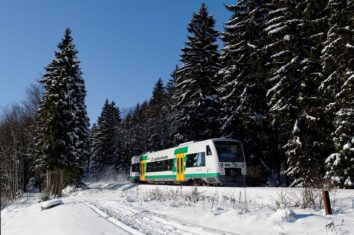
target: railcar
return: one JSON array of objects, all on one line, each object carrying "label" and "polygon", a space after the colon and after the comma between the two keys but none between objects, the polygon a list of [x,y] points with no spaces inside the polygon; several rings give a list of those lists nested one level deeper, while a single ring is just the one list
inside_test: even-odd
[{"label": "railcar", "polygon": [[139,156],[135,156],[131,158],[130,178],[132,182],[139,183],[178,184],[226,185],[245,184],[246,166],[245,157],[242,144],[240,141],[230,138],[221,138],[210,139],[202,141],[183,143],[176,147],[155,152],[149,152]]}]

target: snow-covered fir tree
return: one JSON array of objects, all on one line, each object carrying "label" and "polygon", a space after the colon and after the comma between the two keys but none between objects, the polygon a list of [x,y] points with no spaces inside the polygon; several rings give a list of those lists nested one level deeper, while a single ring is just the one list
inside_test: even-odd
[{"label": "snow-covered fir tree", "polygon": [[302,23],[301,9],[297,10],[301,1],[281,1],[275,0],[268,3],[268,15],[265,24],[264,32],[267,34],[267,44],[265,44],[261,52],[269,58],[266,64],[267,72],[267,89],[266,97],[271,126],[273,132],[272,145],[276,147],[272,153],[274,157],[278,160],[278,166],[279,170],[283,171],[286,163],[286,157],[283,147],[291,137],[291,131],[300,109],[296,102],[299,91],[301,80],[299,76],[301,68],[299,64],[301,60],[299,57],[299,50],[297,49],[302,47],[299,37],[300,31],[297,26]]},{"label": "snow-covered fir tree", "polygon": [[122,164],[120,157],[121,143],[119,137],[119,130],[121,122],[120,112],[118,107],[116,106],[114,102],[110,102],[106,100],[102,109],[102,111],[98,119],[96,130],[94,132],[92,138],[91,150],[90,169],[90,173],[91,179],[98,179],[102,173],[110,167],[119,170]]},{"label": "snow-covered fir tree", "polygon": [[132,149],[133,149],[133,122],[132,113],[128,112],[122,121],[120,131],[120,136],[122,139],[121,144],[122,142],[121,157],[122,161],[124,165],[129,165],[131,162],[131,157],[134,156]]},{"label": "snow-covered fir tree", "polygon": [[77,55],[70,29],[66,29],[64,37],[58,46],[59,50],[55,54],[55,58],[45,69],[46,71],[41,82],[45,90],[44,95],[37,113],[37,128],[36,147],[37,151],[36,168],[39,172],[46,174],[46,189],[52,195],[60,195],[64,183],[79,182],[82,172],[82,163],[88,158],[88,128],[89,122],[86,111],[85,101],[86,91]]},{"label": "snow-covered fir tree", "polygon": [[149,102],[148,120],[147,121],[149,137],[148,144],[148,151],[155,151],[163,149],[168,147],[168,134],[169,136],[168,130],[169,124],[167,118],[168,111],[165,105],[167,101],[167,97],[166,90],[163,83],[161,77],[156,83],[153,89],[152,96]]},{"label": "snow-covered fir tree", "polygon": [[328,27],[326,6],[327,0],[320,1],[305,1],[301,7],[305,10],[302,11],[302,22],[298,27],[301,31],[300,35],[301,46],[299,55],[301,56],[300,67],[301,79],[299,88],[296,102],[300,108],[297,120],[297,126],[298,132],[294,133],[287,146],[288,162],[289,166],[288,171],[289,175],[295,179],[294,184],[308,184],[312,185],[324,176],[324,163],[325,157],[331,150],[330,138],[329,138],[331,127],[331,120],[326,117],[324,109],[324,105],[325,101],[318,88],[323,78],[322,69],[320,61],[320,57],[323,44]]},{"label": "snow-covered fir tree", "polygon": [[176,73],[178,69],[177,65],[174,70],[172,72],[166,86],[166,101],[163,108],[166,116],[165,117],[168,123],[169,123],[168,128],[168,143],[166,143],[169,148],[178,144],[175,137],[177,133],[177,126],[173,124],[177,123],[176,122],[176,114],[177,110],[175,110],[176,104],[176,100],[173,98],[175,93],[176,87]]},{"label": "snow-covered fir tree", "polygon": [[135,108],[132,113],[132,117],[131,136],[132,147],[131,150],[132,156],[142,154],[148,151],[149,134],[148,129],[149,131],[148,124],[148,110],[149,106],[147,101],[145,101],[141,104],[137,104]]},{"label": "snow-covered fir tree", "polygon": [[216,41],[218,33],[214,28],[215,22],[214,18],[208,14],[205,4],[203,4],[198,12],[193,14],[192,19],[187,28],[189,33],[188,38],[182,51],[181,60],[182,64],[175,73],[176,79],[176,85],[174,97],[176,104],[174,108],[176,111],[176,122],[177,132],[176,137],[179,142],[204,139],[219,135],[217,119],[219,102],[216,90],[216,75],[219,68],[217,45]]},{"label": "snow-covered fir tree", "polygon": [[265,63],[265,59],[260,50],[265,43],[266,36],[262,29],[264,28],[264,21],[267,15],[266,1],[245,1],[238,1],[236,5],[227,6],[228,10],[233,13],[231,17],[224,25],[224,31],[222,37],[225,45],[220,56],[222,65],[222,69],[218,72],[221,79],[219,90],[221,96],[220,100],[222,104],[222,115],[221,120],[222,126],[222,130],[225,135],[232,135],[237,137],[244,143],[247,160],[250,165],[254,164],[267,163],[269,156],[269,130],[267,122],[267,114],[265,94],[266,94],[265,82],[266,76]]},{"label": "snow-covered fir tree", "polygon": [[326,176],[335,180],[343,186],[348,187],[354,187],[354,106],[354,24],[354,1],[346,0],[330,0],[327,5],[327,9],[329,13],[329,28],[322,52],[322,60],[324,79],[320,87],[327,100],[326,110],[327,118],[332,119],[334,126],[331,136],[336,150],[326,159]]}]

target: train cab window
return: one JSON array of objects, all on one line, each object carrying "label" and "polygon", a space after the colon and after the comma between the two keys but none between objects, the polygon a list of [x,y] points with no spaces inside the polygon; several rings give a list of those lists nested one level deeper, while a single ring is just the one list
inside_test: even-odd
[{"label": "train cab window", "polygon": [[241,144],[236,142],[226,141],[217,141],[219,142],[215,142],[216,149],[219,157],[219,161],[222,162],[243,162],[244,160],[242,148]]},{"label": "train cab window", "polygon": [[209,145],[206,146],[206,150],[207,156],[213,155],[212,154],[212,152]]},{"label": "train cab window", "polygon": [[186,167],[200,167],[205,166],[205,152],[199,152],[201,153],[190,154],[186,155],[187,158]]}]

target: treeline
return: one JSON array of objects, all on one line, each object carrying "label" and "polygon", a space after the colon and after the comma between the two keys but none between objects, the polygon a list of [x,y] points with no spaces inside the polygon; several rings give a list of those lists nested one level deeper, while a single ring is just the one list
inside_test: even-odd
[{"label": "treeline", "polygon": [[[181,50],[180,65],[173,71],[166,87],[160,79],[155,85],[151,99],[140,104],[121,121],[122,157],[127,159],[131,156],[166,148],[182,142],[216,137],[222,135],[233,136],[243,141],[247,160],[249,184],[260,184],[308,186],[321,185],[324,179],[334,179],[340,186],[353,187],[354,173],[354,112],[353,108],[354,96],[354,56],[354,2],[349,0],[319,1],[249,1],[245,0],[226,7],[232,14],[230,18],[224,25],[224,32],[220,33],[214,29],[215,20],[208,12],[204,3],[187,26],[188,34],[185,45]],[[220,36],[225,45],[219,52],[216,39]]]},{"label": "treeline", "polygon": [[33,84],[27,90],[26,99],[20,104],[14,105],[2,111],[0,118],[0,184],[1,208],[5,207],[9,200],[21,196],[24,191],[36,188],[35,182],[37,182],[34,171],[35,145],[34,139],[35,137],[35,119],[36,113],[43,91],[41,86]]},{"label": "treeline", "polygon": [[[183,142],[225,136],[233,136],[243,142],[247,160],[250,184],[295,185],[304,186],[317,184],[326,178],[334,180],[342,187],[353,187],[354,173],[354,112],[353,108],[354,98],[354,2],[350,0],[293,1],[287,0],[261,1],[240,0],[235,4],[226,7],[231,14],[221,33],[215,29],[215,19],[209,14],[205,4],[194,14],[187,28],[188,33],[185,45],[181,50],[180,62],[165,85],[161,79],[157,81],[150,99],[137,105],[134,109],[123,116],[113,101],[106,101],[96,124],[90,130],[85,105],[86,90],[71,33],[67,28],[52,62],[45,67],[45,73],[40,82],[44,89],[43,95],[39,87],[32,87],[25,105],[15,106],[3,112],[0,123],[0,156],[1,198],[12,198],[24,191],[29,182],[34,182],[50,196],[60,195],[65,184],[80,184],[85,172],[93,181],[108,167],[122,173],[127,172],[131,156],[167,148]],[[218,37],[223,41],[223,48],[218,48]]]}]

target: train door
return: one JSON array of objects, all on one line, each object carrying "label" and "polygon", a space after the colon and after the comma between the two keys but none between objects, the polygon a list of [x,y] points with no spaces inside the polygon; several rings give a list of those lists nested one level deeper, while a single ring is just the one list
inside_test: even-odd
[{"label": "train door", "polygon": [[139,174],[140,172],[139,180],[141,181],[145,181],[145,161],[140,161],[140,165]]},{"label": "train door", "polygon": [[184,154],[182,153],[178,153],[180,154],[176,154],[176,181],[184,181]]},{"label": "train door", "polygon": [[147,156],[145,155],[140,158],[139,169],[139,180],[141,181],[145,181],[146,165]]},{"label": "train door", "polygon": [[184,170],[185,172],[185,154],[187,153],[188,149],[187,145],[186,147],[184,147],[176,149],[174,153],[175,157],[175,166],[173,170],[174,171],[176,172],[176,181],[184,181],[185,179]]}]

